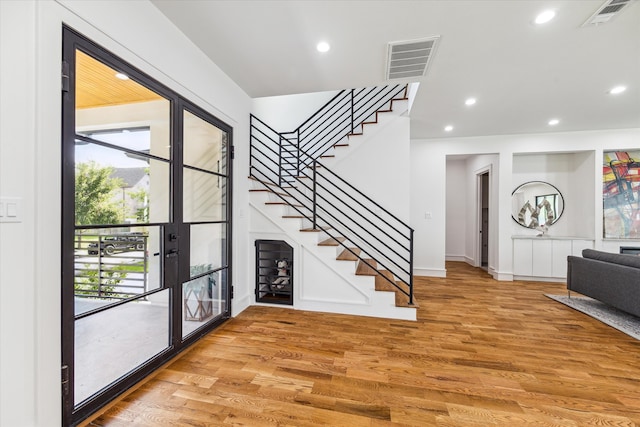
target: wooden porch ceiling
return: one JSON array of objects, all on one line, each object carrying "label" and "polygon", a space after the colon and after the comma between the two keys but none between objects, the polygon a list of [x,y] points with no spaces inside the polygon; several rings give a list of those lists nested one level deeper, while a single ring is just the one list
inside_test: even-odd
[{"label": "wooden porch ceiling", "polygon": [[101,62],[78,50],[76,54],[76,108],[80,109],[136,103],[161,99],[162,97],[138,83],[130,79],[122,80],[115,76],[117,71]]}]

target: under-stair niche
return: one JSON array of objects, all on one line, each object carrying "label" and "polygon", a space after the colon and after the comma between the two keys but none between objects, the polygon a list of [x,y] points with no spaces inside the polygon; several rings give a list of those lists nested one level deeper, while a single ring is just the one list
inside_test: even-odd
[{"label": "under-stair niche", "polygon": [[274,240],[256,240],[255,244],[256,248],[256,302],[265,303],[289,305],[293,305],[293,248],[284,241]]}]

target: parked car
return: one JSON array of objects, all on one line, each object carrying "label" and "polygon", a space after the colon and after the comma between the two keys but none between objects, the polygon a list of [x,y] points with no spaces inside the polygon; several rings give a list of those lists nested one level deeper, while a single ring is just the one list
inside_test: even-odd
[{"label": "parked car", "polygon": [[[98,255],[99,251],[104,255],[110,256],[116,253],[120,253],[132,251],[140,251],[145,249],[145,242],[146,236],[141,233],[126,233],[128,234],[111,235],[102,237],[100,242],[90,243],[88,246],[88,255]],[[98,251],[98,245],[100,245],[100,249]]]}]

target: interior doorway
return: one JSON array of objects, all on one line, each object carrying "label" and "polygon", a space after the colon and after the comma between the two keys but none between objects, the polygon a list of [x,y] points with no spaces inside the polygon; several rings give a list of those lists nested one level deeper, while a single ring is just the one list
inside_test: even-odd
[{"label": "interior doorway", "polygon": [[476,260],[476,265],[488,271],[489,261],[489,209],[490,205],[489,201],[490,191],[490,172],[488,169],[477,174],[478,202],[478,252],[478,256]]}]

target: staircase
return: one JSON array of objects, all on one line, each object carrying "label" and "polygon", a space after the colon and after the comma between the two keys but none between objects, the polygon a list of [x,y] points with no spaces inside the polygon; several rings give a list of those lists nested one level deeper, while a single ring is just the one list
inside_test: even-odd
[{"label": "staircase", "polygon": [[[366,133],[372,132],[385,113],[392,113],[396,110],[407,111],[406,86],[386,86],[342,91],[294,131],[279,133],[252,115],[250,157],[251,205],[294,240],[298,242],[316,258],[353,287],[355,298],[363,308],[349,311],[354,314],[359,314],[408,319],[415,319],[417,304],[413,295],[413,229],[333,171],[330,166],[340,154],[348,150]],[[332,292],[343,292],[329,286],[324,297],[330,301]]]}]

